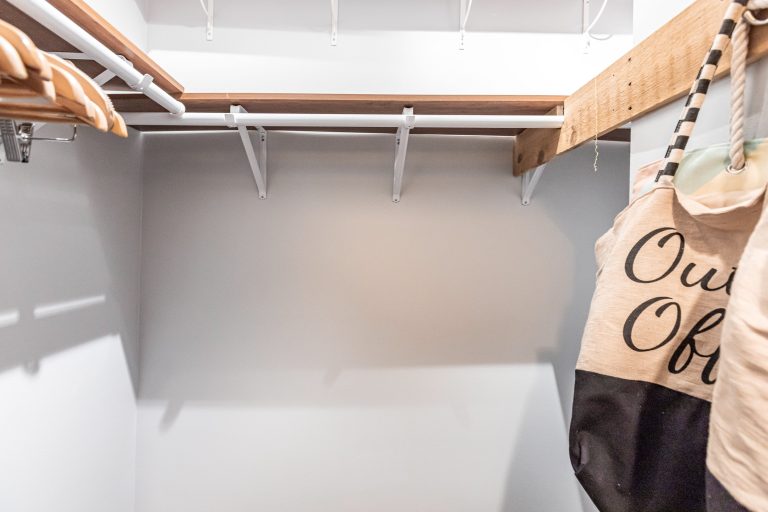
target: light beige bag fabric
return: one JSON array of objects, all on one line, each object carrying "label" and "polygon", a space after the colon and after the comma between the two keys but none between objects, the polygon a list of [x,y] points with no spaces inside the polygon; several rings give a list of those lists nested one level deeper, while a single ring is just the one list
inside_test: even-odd
[{"label": "light beige bag fabric", "polygon": [[577,477],[599,509],[608,512],[704,512],[706,508],[706,458],[711,398],[718,375],[721,331],[738,262],[763,209],[766,196],[765,186],[757,190],[687,196],[674,187],[671,176],[663,176],[652,189],[634,200],[615,220],[613,226],[596,244],[598,279],[576,369],[576,380],[569,442],[571,459]]},{"label": "light beige bag fabric", "polygon": [[717,360],[721,329],[733,277],[742,252],[763,208],[765,188],[744,192],[704,194],[693,197],[684,195],[675,188],[670,177],[663,177],[654,188],[636,199],[617,217],[611,230],[598,240],[596,249],[599,272],[598,282],[576,369],[622,378],[654,383],[710,402],[717,373]]},{"label": "light beige bag fabric", "polygon": [[617,217],[611,230],[599,240],[596,249],[599,273],[577,365],[573,410],[569,437],[570,457],[578,480],[602,512],[705,512],[710,504],[707,483],[706,460],[711,398],[719,364],[721,331],[738,262],[765,203],[765,186],[746,192],[705,181],[711,187],[697,187],[695,196],[687,195],[672,184],[717,66],[745,10],[747,0],[730,0],[720,28],[694,82],[664,158],[654,184]]},{"label": "light beige bag fabric", "polygon": [[768,511],[768,208],[766,208],[743,254],[733,286],[727,317],[723,325],[719,376],[713,396],[707,460],[707,465],[710,472],[740,504],[753,511]]}]

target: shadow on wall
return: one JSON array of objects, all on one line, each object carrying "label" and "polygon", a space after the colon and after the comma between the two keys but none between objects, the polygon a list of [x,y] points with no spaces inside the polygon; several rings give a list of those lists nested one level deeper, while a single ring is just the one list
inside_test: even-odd
[{"label": "shadow on wall", "polygon": [[[572,152],[548,168],[530,207],[520,206],[520,181],[512,176],[510,139],[415,136],[410,143],[401,203],[391,203],[393,137],[271,133],[269,141],[268,200],[260,201],[237,135],[152,134],[146,137],[144,204],[138,510],[146,512],[174,509],[197,511],[237,496],[236,507],[276,510],[339,510],[339,504],[371,510],[578,510],[578,499],[568,464],[562,404],[569,404],[576,354],[594,284],[593,244],[627,200],[627,147],[604,143],[601,174],[592,173],[590,147]],[[297,475],[308,475],[299,494],[284,487]],[[543,487],[548,480],[556,486],[550,494]],[[185,492],[170,492],[183,480]],[[222,475],[210,476],[212,463]]]},{"label": "shadow on wall", "polygon": [[[514,456],[510,460],[505,491],[500,512],[536,511],[541,510],[563,511],[577,509],[575,505],[579,500],[578,491],[571,471],[567,464],[537,464],[536,461],[559,461],[565,458],[567,450],[567,440],[563,434],[559,407],[553,407],[551,397],[557,393],[552,367],[547,367],[531,379],[531,387],[525,400],[512,452]],[[571,487],[564,486],[562,482],[574,482]],[[561,492],[564,488],[572,492]]]},{"label": "shadow on wall", "polygon": [[[136,390],[138,370],[138,286],[141,201],[140,137],[124,140],[85,129],[75,143],[59,144],[36,142],[30,164],[6,163],[0,167],[0,238],[3,242],[0,252],[0,356],[0,371],[22,365],[30,374],[39,371],[46,356],[110,335],[122,337],[126,361]],[[46,130],[62,129],[50,125]]]},{"label": "shadow on wall", "polygon": [[[573,374],[595,284],[596,270],[594,247],[596,240],[612,226],[614,218],[627,204],[627,196],[629,169],[629,146],[625,144],[601,142],[601,156],[598,162],[598,173],[593,172],[594,159],[593,146],[589,144],[550,163],[537,188],[533,206],[548,211],[555,211],[564,207],[572,213],[568,215],[559,214],[549,217],[558,225],[558,230],[570,239],[570,245],[573,249],[569,255],[571,268],[570,285],[562,289],[569,292],[569,303],[561,312],[557,346],[545,348],[540,354],[541,360],[550,362],[554,365],[566,425],[570,420],[574,379]],[[578,181],[578,185],[564,183],[567,175]],[[612,151],[607,155],[602,155],[605,150]]]},{"label": "shadow on wall", "polygon": [[258,383],[258,373],[287,369],[320,371],[328,382],[349,368],[505,364],[547,362],[554,364],[563,405],[570,404],[573,367],[594,284],[594,243],[627,201],[627,146],[604,143],[600,174],[591,170],[591,148],[578,149],[549,166],[529,207],[519,205],[519,181],[510,174],[511,145],[507,138],[415,137],[409,152],[401,204],[391,204],[391,137],[381,136],[344,137],[273,134],[270,139],[269,199],[259,202],[245,159],[235,135],[155,135],[148,137],[144,216],[142,398],[153,400],[216,400],[272,401],[273,390]]}]

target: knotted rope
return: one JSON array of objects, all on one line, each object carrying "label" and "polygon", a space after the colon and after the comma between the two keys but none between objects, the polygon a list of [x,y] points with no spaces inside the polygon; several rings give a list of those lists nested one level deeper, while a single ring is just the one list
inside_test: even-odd
[{"label": "knotted rope", "polygon": [[744,150],[745,100],[746,70],[746,59],[748,50],[750,25],[746,20],[741,19],[735,29],[732,38],[731,79],[730,141],[730,164],[726,170],[731,173],[737,173],[745,170],[746,162]]},{"label": "knotted rope", "polygon": [[746,161],[744,149],[745,106],[746,65],[749,43],[750,25],[761,23],[752,16],[751,10],[768,8],[768,0],[750,0],[747,5],[747,11],[735,28],[732,37],[731,78],[731,104],[730,127],[730,164],[726,170],[731,173],[740,173],[746,168]]}]

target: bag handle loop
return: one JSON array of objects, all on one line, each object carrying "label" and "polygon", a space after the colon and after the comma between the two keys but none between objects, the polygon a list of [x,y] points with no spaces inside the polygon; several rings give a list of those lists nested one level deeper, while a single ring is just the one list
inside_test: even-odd
[{"label": "bag handle loop", "polygon": [[[732,0],[726,11],[719,32],[715,37],[688,95],[682,114],[678,121],[661,167],[655,181],[658,182],[662,176],[674,176],[678,168],[707,93],[723,53],[727,47],[737,25],[746,11],[748,0]],[[742,147],[743,145],[743,130],[742,132]]]},{"label": "bag handle loop", "polygon": [[744,145],[745,108],[746,64],[749,42],[749,36],[751,21],[745,16],[751,12],[746,10],[744,18],[737,25],[732,36],[731,81],[731,93],[730,100],[731,104],[730,119],[730,145],[729,150],[730,162],[726,169],[729,174],[739,174],[746,169],[746,159]]},{"label": "bag handle loop", "polygon": [[730,150],[729,148],[730,163],[725,171],[731,174],[738,174],[745,170],[747,165],[744,146],[745,104],[746,67],[749,45],[749,35],[751,26],[768,25],[768,19],[757,19],[750,9],[763,9],[768,7],[768,0],[750,0],[747,5],[747,9],[744,13],[742,21],[738,23],[732,36],[731,85]]}]

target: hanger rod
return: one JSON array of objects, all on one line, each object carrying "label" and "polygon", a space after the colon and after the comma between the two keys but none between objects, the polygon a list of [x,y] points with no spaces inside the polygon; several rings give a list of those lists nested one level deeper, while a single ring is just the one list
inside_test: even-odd
[{"label": "hanger rod", "polygon": [[182,114],[185,110],[184,105],[155,84],[151,76],[139,72],[127,61],[113,52],[78,25],[54,7],[44,0],[7,0],[13,5],[26,14],[87,55],[120,78],[130,87],[141,92],[172,114]]},{"label": "hanger rod", "polygon": [[[128,125],[159,126],[255,126],[278,127],[358,127],[396,128],[406,125],[408,120],[401,114],[323,114],[221,113],[185,113],[177,116],[155,112],[133,113],[126,112],[122,114]],[[423,115],[415,114],[412,127],[425,128],[560,128],[565,117],[556,115]]]}]

